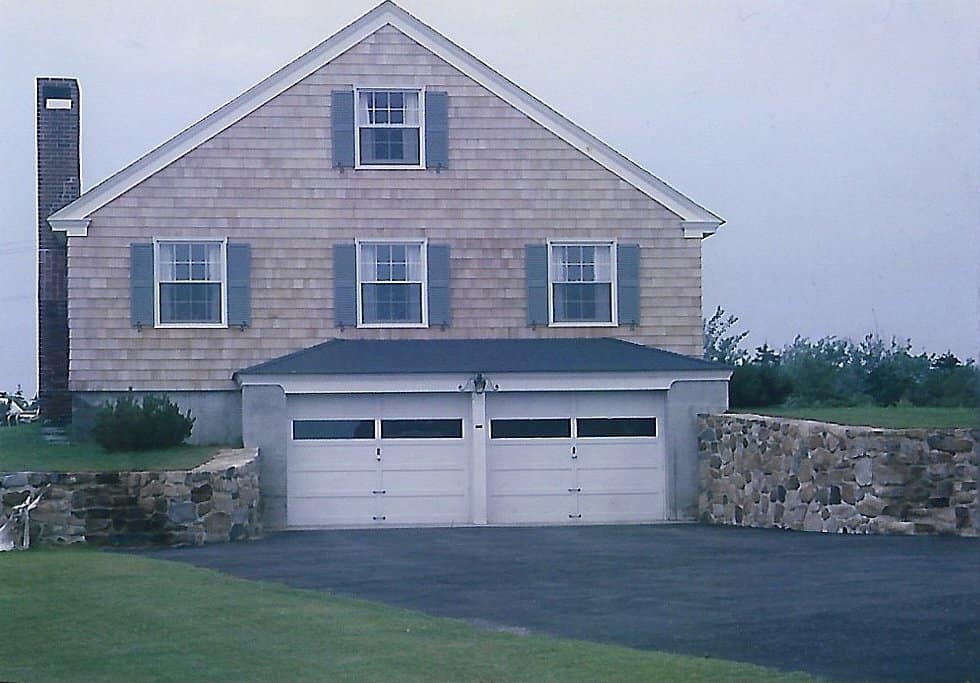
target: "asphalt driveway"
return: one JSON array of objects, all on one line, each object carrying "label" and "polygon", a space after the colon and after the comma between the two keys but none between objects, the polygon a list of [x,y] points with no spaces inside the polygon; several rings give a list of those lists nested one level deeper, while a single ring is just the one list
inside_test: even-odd
[{"label": "asphalt driveway", "polygon": [[510,628],[629,646],[751,662],[786,670],[802,670],[840,680],[899,681],[980,681],[980,543],[977,539],[830,535],[686,525],[308,531],[283,533],[256,542],[145,552],[149,556],[192,563],[250,579],[274,581],[469,620],[486,628]]}]

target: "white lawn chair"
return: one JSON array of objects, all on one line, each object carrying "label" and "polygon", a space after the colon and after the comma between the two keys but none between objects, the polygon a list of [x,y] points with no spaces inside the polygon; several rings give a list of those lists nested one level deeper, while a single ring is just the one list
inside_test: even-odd
[{"label": "white lawn chair", "polygon": [[[18,505],[12,507],[10,515],[0,528],[0,551],[9,551],[18,547],[18,536],[20,536],[20,549],[28,549],[30,545],[30,511],[37,507],[41,498],[47,488],[38,490],[32,498],[29,494],[25,501]],[[22,533],[18,535],[17,530],[22,524]]]}]

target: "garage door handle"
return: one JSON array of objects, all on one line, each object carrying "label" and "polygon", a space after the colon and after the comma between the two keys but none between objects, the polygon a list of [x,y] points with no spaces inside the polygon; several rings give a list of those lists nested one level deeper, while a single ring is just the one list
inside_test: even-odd
[{"label": "garage door handle", "polygon": [[583,490],[580,488],[568,488],[568,491],[571,492],[580,492]]},{"label": "garage door handle", "polygon": [[376,521],[381,521],[386,520],[386,516],[382,515],[380,516],[373,516],[372,519]]},{"label": "garage door handle", "polygon": [[383,489],[381,490],[372,490],[372,493],[375,494],[385,494],[386,492],[387,491]]},{"label": "garage door handle", "polygon": [[574,519],[578,519],[582,518],[582,514],[568,514],[569,518]]}]

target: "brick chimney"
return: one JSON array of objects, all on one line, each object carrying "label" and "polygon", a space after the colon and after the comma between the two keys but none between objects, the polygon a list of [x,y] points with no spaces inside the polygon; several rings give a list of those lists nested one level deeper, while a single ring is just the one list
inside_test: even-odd
[{"label": "brick chimney", "polygon": [[71,418],[71,399],[68,389],[68,370],[69,348],[67,283],[67,239],[64,233],[52,231],[47,222],[49,216],[78,197],[80,193],[79,124],[80,119],[78,82],[74,79],[58,78],[38,78],[36,114],[37,124],[38,222],[38,335],[39,397],[41,415],[44,420],[58,424],[67,424]]}]

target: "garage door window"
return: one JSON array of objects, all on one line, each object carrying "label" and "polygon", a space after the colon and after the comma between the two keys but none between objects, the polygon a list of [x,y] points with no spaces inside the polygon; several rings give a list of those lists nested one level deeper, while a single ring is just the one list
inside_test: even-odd
[{"label": "garage door window", "polygon": [[582,438],[589,437],[656,437],[656,418],[651,417],[629,418],[580,418],[576,420],[577,436]]},{"label": "garage door window", "polygon": [[567,438],[571,436],[571,423],[570,419],[550,418],[542,419],[495,419],[491,421],[491,439],[500,439]]},{"label": "garage door window", "polygon": [[392,419],[381,421],[381,439],[457,439],[462,438],[462,420],[458,419]]},{"label": "garage door window", "polygon": [[353,420],[293,420],[293,440],[328,440],[351,439],[375,439],[375,421],[371,419],[357,419]]}]

